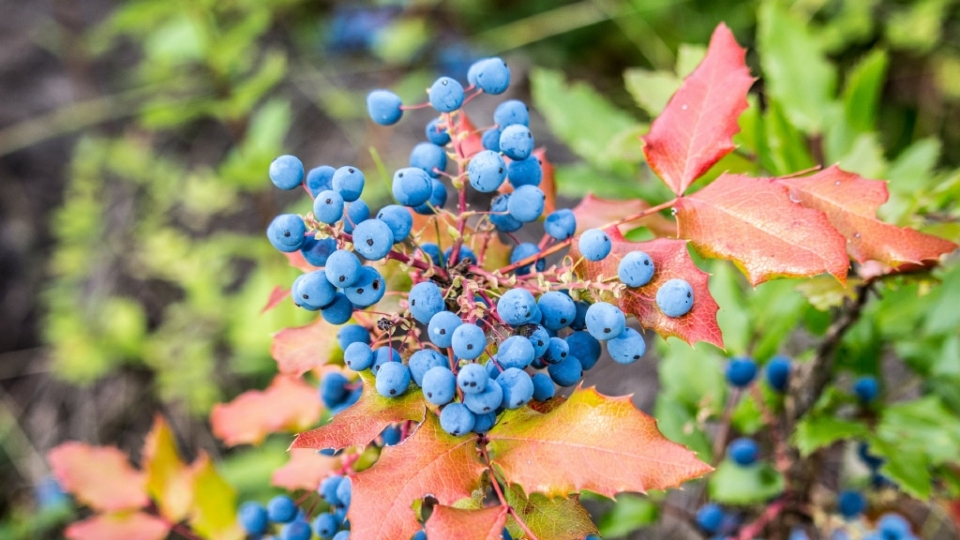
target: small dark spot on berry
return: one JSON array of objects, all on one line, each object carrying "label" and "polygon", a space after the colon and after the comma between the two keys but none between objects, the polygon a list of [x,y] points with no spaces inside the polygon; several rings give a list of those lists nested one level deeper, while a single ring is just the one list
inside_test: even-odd
[{"label": "small dark spot on berry", "polygon": [[567,320],[566,318],[561,318],[560,321],[561,324],[566,324]]},{"label": "small dark spot on berry", "polygon": [[288,231],[285,231],[284,233],[284,237],[290,237],[291,235],[292,234]]},{"label": "small dark spot on berry", "polygon": [[648,265],[651,263],[647,260],[644,260],[644,265]]},{"label": "small dark spot on berry", "polygon": [[439,334],[441,335],[445,335],[446,334],[446,330],[442,328],[439,330]]},{"label": "small dark spot on berry", "polygon": [[346,278],[344,275],[340,275],[338,279],[339,282],[344,282]]},{"label": "small dark spot on berry", "polygon": [[357,294],[363,294],[364,290],[363,288],[359,288],[356,290]]},{"label": "small dark spot on berry", "polygon": [[636,360],[640,359],[642,357],[639,355],[634,355],[633,359],[634,358]]},{"label": "small dark spot on berry", "polygon": [[352,174],[356,171],[352,168],[349,168],[348,170],[350,174]]},{"label": "small dark spot on berry", "polygon": [[416,304],[415,299],[411,299],[410,301],[410,305],[413,306],[417,305]]},{"label": "small dark spot on berry", "polygon": [[372,287],[375,291],[379,290],[380,286],[380,280],[378,279],[372,283]]},{"label": "small dark spot on berry", "polygon": [[401,178],[403,177],[403,173],[402,172],[398,174],[398,177]]},{"label": "small dark spot on berry", "polygon": [[329,198],[325,200],[326,204],[330,204],[332,203],[332,199],[330,198]]},{"label": "small dark spot on berry", "polygon": [[444,79],[440,81],[442,85],[447,85],[448,83],[449,82],[445,79]]},{"label": "small dark spot on berry", "polygon": [[374,241],[371,237],[371,239],[367,239],[366,242],[368,246],[372,246],[374,245]]},{"label": "small dark spot on berry", "polygon": [[544,344],[545,343],[541,340],[538,340],[538,346],[541,346],[541,348]]},{"label": "small dark spot on berry", "polygon": [[306,300],[309,299],[309,295],[307,294],[301,294],[302,298]]},{"label": "small dark spot on berry", "polygon": [[427,397],[432,397],[432,392],[428,392],[427,395]]},{"label": "small dark spot on berry", "polygon": [[688,299],[689,298],[691,297],[691,293],[689,291],[686,295]]},{"label": "small dark spot on berry", "polygon": [[604,328],[603,332],[606,333],[610,333],[612,330],[609,328]]},{"label": "small dark spot on berry", "polygon": [[532,133],[530,132],[528,132],[528,138],[532,138]]},{"label": "small dark spot on berry", "polygon": [[468,344],[467,347],[468,350],[472,350],[473,348],[473,344]]},{"label": "small dark spot on berry", "polygon": [[498,173],[502,174],[503,173],[503,169],[501,166],[498,171]]},{"label": "small dark spot on berry", "polygon": [[566,357],[568,353],[564,352],[561,352],[560,355],[561,358],[565,358]]}]

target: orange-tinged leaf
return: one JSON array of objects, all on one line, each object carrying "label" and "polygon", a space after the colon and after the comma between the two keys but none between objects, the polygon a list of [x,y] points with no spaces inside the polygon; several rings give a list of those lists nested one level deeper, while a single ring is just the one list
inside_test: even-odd
[{"label": "orange-tinged leaf", "polygon": [[161,514],[173,523],[181,521],[187,514],[193,499],[192,483],[193,479],[190,467],[182,462],[178,453],[173,432],[162,416],[157,415],[145,441],[143,453],[143,469],[146,476],[146,489],[152,499],[156,502]]},{"label": "orange-tinged leaf", "polygon": [[325,456],[313,450],[307,449],[294,449],[289,452],[290,458],[287,464],[274,471],[271,480],[272,485],[292,491],[300,489],[311,490],[317,489],[321,481],[339,468],[340,464],[340,459],[336,457]]},{"label": "orange-tinged leaf", "polygon": [[721,23],[713,33],[706,56],[699,66],[686,78],[678,91],[674,94],[661,114],[653,123],[649,133],[643,137],[645,155],[650,166],[677,195],[681,194],[716,162],[735,148],[731,138],[739,132],[738,117],[747,107],[747,94],[754,81],[744,60],[746,51],[738,45],[731,31]]},{"label": "orange-tinged leaf", "polygon": [[[608,224],[631,215],[637,214],[650,208],[649,203],[640,199],[618,200],[600,198],[588,193],[572,210],[577,220],[577,231],[581,233],[588,229],[604,227]],[[640,219],[618,226],[622,233],[639,225],[648,227],[659,236],[674,236],[676,232],[676,224],[656,212]]]},{"label": "orange-tinged leaf", "polygon": [[318,269],[308,262],[307,262],[300,251],[294,251],[296,252],[284,253],[290,265],[304,272],[311,272]]},{"label": "orange-tinged leaf", "polygon": [[[611,228],[606,231],[612,242],[611,254],[602,261],[594,262],[581,260],[574,269],[578,274],[588,279],[616,276],[620,259],[629,252],[638,250],[646,252],[653,260],[656,271],[651,281],[643,287],[625,289],[621,295],[618,305],[627,314],[634,315],[643,327],[652,329],[662,336],[675,336],[692,345],[702,340],[723,349],[723,338],[717,319],[718,305],[711,295],[708,285],[709,274],[699,269],[693,262],[687,249],[687,242],[682,240],[660,239],[643,242],[629,242],[617,231]],[[656,303],[656,291],[667,281],[676,278],[685,279],[693,287],[694,303],[690,312],[681,317],[668,317],[661,312]],[[571,256],[575,260],[581,259],[575,240],[571,248]]]},{"label": "orange-tinged leaf", "polygon": [[274,336],[271,348],[271,354],[276,361],[280,372],[289,375],[300,376],[309,371],[327,363],[336,345],[337,328],[319,317],[315,322],[299,327],[287,328],[278,332]]},{"label": "orange-tinged leaf", "polygon": [[804,177],[780,178],[775,181],[789,187],[791,198],[799,201],[803,206],[824,212],[829,221],[846,239],[849,256],[862,263],[871,259],[896,268],[904,264],[921,264],[938,260],[940,256],[956,249],[957,245],[949,241],[908,228],[903,228],[876,220],[876,212],[888,197],[886,182],[865,179],[856,174],[843,171],[835,165],[815,174]]},{"label": "orange-tinged leaf", "polygon": [[281,303],[286,298],[290,296],[291,290],[280,286],[275,286],[271,292],[267,301],[261,311],[261,315],[271,310]]},{"label": "orange-tinged leaf", "polygon": [[71,493],[80,501],[95,509],[108,512],[141,508],[149,502],[146,490],[146,480],[144,475],[131,466],[125,454],[116,447],[95,447],[79,442],[67,442],[50,451],[48,459],[54,475],[64,490]]},{"label": "orange-tinged leaf", "polygon": [[240,540],[246,537],[236,518],[237,503],[235,491],[216,471],[211,460],[205,453],[201,453],[192,465],[194,482],[193,486],[194,500],[191,511],[190,526],[203,538],[214,540]]},{"label": "orange-tinged leaf", "polygon": [[680,236],[689,239],[703,255],[732,260],[744,271],[753,286],[775,277],[807,277],[829,272],[843,283],[849,267],[845,240],[820,210],[805,207],[791,199],[786,187],[771,179],[724,174],[705,188],[689,196],[680,198],[676,207]]},{"label": "orange-tinged leaf", "polygon": [[643,492],[652,489],[666,489],[703,475],[713,469],[683,446],[668,440],[658,430],[656,420],[636,409],[629,396],[613,398],[601,395],[592,388],[578,389],[564,403],[549,413],[543,414],[527,408],[506,412],[498,424],[488,434],[493,463],[500,468],[508,481],[517,484],[528,493],[542,493],[548,496],[565,496],[585,489],[611,497],[624,491]]},{"label": "orange-tinged leaf", "polygon": [[478,457],[476,436],[454,437],[443,431],[436,416],[431,414],[408,439],[399,445],[386,447],[377,462],[371,468],[352,476],[353,495],[348,513],[352,526],[351,537],[367,540],[392,540],[412,537],[420,528],[411,506],[414,501],[430,495],[442,505],[452,505],[457,501],[469,497],[478,486],[484,467]]},{"label": "orange-tinged leaf", "polygon": [[66,538],[73,540],[162,540],[167,537],[170,527],[163,519],[140,512],[133,513],[101,514],[69,525],[64,532]]},{"label": "orange-tinged leaf", "polygon": [[427,538],[443,540],[498,540],[502,538],[502,534],[507,514],[507,506],[496,506],[477,510],[473,509],[463,509],[440,505],[436,505],[430,518],[426,523],[426,530]]},{"label": "orange-tinged leaf", "polygon": [[374,386],[374,377],[368,372],[361,372],[361,379],[363,386],[362,394],[357,403],[334,415],[331,421],[323,426],[297,435],[290,448],[324,449],[329,448],[337,450],[352,446],[365,446],[376,438],[386,426],[407,420],[422,422],[427,409],[421,391],[411,389],[398,398],[387,398],[380,395]]},{"label": "orange-tinged leaf", "polygon": [[321,407],[316,388],[297,378],[279,374],[265,391],[254,390],[243,393],[230,403],[215,405],[211,414],[211,423],[214,434],[229,446],[246,443],[258,444],[270,433],[301,430],[314,424],[320,420]]}]

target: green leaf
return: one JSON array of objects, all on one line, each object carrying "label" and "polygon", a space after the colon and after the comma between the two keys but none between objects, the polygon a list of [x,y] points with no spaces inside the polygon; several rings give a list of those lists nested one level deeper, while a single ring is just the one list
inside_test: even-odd
[{"label": "green leaf", "polygon": [[874,49],[850,71],[843,93],[842,97],[847,120],[853,129],[861,133],[870,131],[875,128],[878,109],[889,60],[887,53],[881,49]]},{"label": "green leaf", "polygon": [[956,264],[941,275],[942,282],[936,294],[931,296],[927,305],[925,313],[921,314],[924,318],[923,326],[927,333],[934,335],[947,334],[955,334],[960,326],[960,311],[956,307],[956,299],[960,297],[960,264]]},{"label": "green leaf", "polygon": [[[597,531],[586,509],[580,504],[578,495],[550,498],[538,493],[534,493],[527,497],[519,486],[514,484],[507,489],[504,494],[507,501],[517,512],[537,538],[566,539],[574,540],[582,538]],[[520,538],[524,536],[523,531],[512,517],[507,520],[507,527],[513,537]]]},{"label": "green leaf", "polygon": [[671,97],[681,85],[681,79],[672,73],[661,71],[651,71],[639,68],[627,69],[624,75],[625,85],[639,107],[645,111],[652,117],[659,115],[663,110]]},{"label": "green leaf", "polygon": [[714,261],[711,268],[712,275],[709,284],[711,294],[720,306],[717,319],[723,334],[725,347],[730,355],[740,355],[747,354],[751,335],[751,326],[743,291],[744,281],[740,273],[734,271],[733,266],[723,261]]},{"label": "green leaf", "polygon": [[418,51],[428,44],[433,37],[426,19],[417,17],[406,17],[398,20],[382,30],[375,36],[372,49],[380,58],[389,63],[402,63],[411,60]]},{"label": "green leaf", "polygon": [[929,460],[922,454],[913,454],[902,452],[895,446],[873,440],[870,445],[870,452],[885,459],[880,472],[895,482],[899,488],[911,496],[921,499],[926,499],[931,491],[931,481]]},{"label": "green leaf", "polygon": [[712,444],[710,439],[698,424],[695,411],[673,397],[667,396],[661,393],[657,396],[654,411],[654,415],[657,419],[659,429],[669,439],[684,445],[697,453],[698,457],[707,462],[712,461]]},{"label": "green leaf", "polygon": [[602,537],[625,537],[635,530],[656,522],[659,516],[659,506],[649,498],[630,494],[623,494],[616,497],[616,502],[612,509],[601,517],[598,523],[599,531]]},{"label": "green leaf", "polygon": [[764,165],[772,174],[782,176],[811,168],[814,164],[808,150],[806,139],[801,132],[789,122],[780,104],[776,101],[771,100],[767,102],[767,108],[763,116],[764,121],[763,128],[766,135],[765,143],[766,147],[760,157]]},{"label": "green leaf", "polygon": [[928,52],[941,40],[943,23],[945,19],[946,11],[951,2],[947,0],[921,0],[909,4],[903,8],[897,10],[887,20],[886,37],[895,48],[910,50],[920,54]]},{"label": "green leaf", "polygon": [[746,505],[765,501],[782,493],[784,489],[784,482],[782,476],[768,464],[762,462],[746,467],[738,465],[729,460],[723,460],[709,478],[708,485],[710,500],[723,504]]},{"label": "green leaf", "polygon": [[616,199],[643,198],[643,194],[637,181],[630,175],[598,171],[590,165],[582,163],[555,165],[555,178],[558,188],[558,194],[573,198],[581,198],[590,193],[602,198]]},{"label": "green leaf", "polygon": [[755,342],[753,346],[753,355],[758,358],[767,358],[779,352],[783,343],[795,328],[801,319],[805,310],[809,308],[807,301],[795,288],[796,282],[789,280],[773,280],[759,285],[748,298],[750,315],[749,320],[754,322],[754,330]]},{"label": "green leaf", "polygon": [[859,174],[864,177],[874,179],[883,177],[887,168],[887,164],[883,153],[883,149],[878,140],[876,133],[865,133],[855,138],[848,152],[836,160],[838,165],[846,171]]},{"label": "green leaf", "polygon": [[[751,435],[763,429],[766,425],[758,403],[752,393],[746,393],[740,400],[733,412],[732,417],[732,424],[737,431],[745,435]],[[760,392],[764,392],[763,387]]]},{"label": "green leaf", "polygon": [[794,126],[810,134],[819,134],[823,127],[823,112],[834,96],[836,80],[835,69],[825,57],[820,43],[813,34],[805,21],[784,10],[778,2],[767,0],[760,7],[758,18],[758,48],[768,94],[783,106],[785,115]]},{"label": "green leaf", "polygon": [[876,430],[877,437],[896,448],[896,453],[907,453],[927,456],[932,464],[960,463],[960,419],[942,404],[939,398],[932,395],[912,401],[894,404],[885,408]]},{"label": "green leaf", "polygon": [[799,450],[803,456],[807,456],[819,449],[830,445],[840,440],[859,438],[865,436],[868,431],[865,423],[837,418],[828,413],[823,415],[809,415],[803,418],[798,424],[792,438],[792,442]]},{"label": "green leaf", "polygon": [[679,78],[684,78],[691,74],[704,58],[707,51],[705,46],[693,44],[681,44],[678,49],[678,53],[676,65],[676,73]]},{"label": "green leaf", "polygon": [[704,345],[699,349],[693,349],[675,338],[668,338],[665,346],[659,347],[662,357],[659,367],[659,371],[663,394],[674,398],[692,409],[706,408],[717,414],[721,411],[725,403],[727,387],[721,369],[722,358],[712,349]]}]

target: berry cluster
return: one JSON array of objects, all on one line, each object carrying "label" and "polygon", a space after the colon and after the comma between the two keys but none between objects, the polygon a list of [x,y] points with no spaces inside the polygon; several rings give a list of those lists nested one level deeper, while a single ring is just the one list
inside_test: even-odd
[{"label": "berry cluster", "polygon": [[321,513],[314,518],[312,524],[308,522],[308,517],[291,498],[285,495],[279,495],[270,500],[266,507],[256,502],[246,502],[239,508],[238,519],[241,526],[248,535],[254,538],[263,538],[270,532],[271,524],[280,525],[279,540],[310,540],[315,532],[319,538],[326,540],[348,540],[350,536],[346,513],[350,503],[352,492],[350,478],[337,475],[327,478],[322,482],[318,491],[329,506],[330,511]]}]

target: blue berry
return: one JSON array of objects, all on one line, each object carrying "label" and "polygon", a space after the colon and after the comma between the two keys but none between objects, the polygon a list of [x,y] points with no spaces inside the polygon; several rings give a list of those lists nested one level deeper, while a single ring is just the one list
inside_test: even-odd
[{"label": "blue berry", "polygon": [[783,392],[787,389],[791,367],[791,363],[790,359],[784,356],[779,355],[774,357],[767,363],[765,371],[767,381],[771,388],[779,392]]},{"label": "blue berry", "polygon": [[485,61],[490,60],[490,57],[486,57],[475,61],[469,66],[467,73],[467,80],[469,84],[476,87],[478,82],[477,78],[482,68]]},{"label": "blue berry", "polygon": [[501,132],[499,128],[492,128],[483,132],[481,139],[481,143],[484,149],[499,153],[500,149],[499,143]]},{"label": "blue berry", "polygon": [[578,246],[581,253],[587,260],[594,261],[599,261],[605,258],[610,252],[612,248],[612,243],[608,235],[603,231],[599,229],[589,229],[582,234],[579,239]]},{"label": "blue berry", "polygon": [[521,229],[524,223],[509,214],[508,210],[511,194],[502,194],[493,198],[491,202],[491,213],[489,217],[491,223],[499,230],[503,232],[513,232]]},{"label": "blue berry", "polygon": [[589,308],[589,304],[583,301],[575,301],[577,312],[573,321],[570,325],[570,328],[574,330],[586,330],[586,313]]},{"label": "blue berry", "polygon": [[322,497],[326,500],[329,505],[334,506],[340,505],[340,501],[337,497],[337,490],[344,477],[339,475],[332,475],[322,480],[318,490]]},{"label": "blue berry", "polygon": [[541,216],[545,205],[545,196],[542,190],[535,186],[531,185],[524,185],[519,187],[512,193],[508,203],[508,210],[511,216],[524,223],[535,221]]},{"label": "blue berry", "polygon": [[402,432],[399,426],[391,426],[384,427],[384,429],[381,433],[384,446],[393,446],[401,442]]},{"label": "blue berry", "polygon": [[348,368],[354,371],[361,371],[369,368],[373,362],[373,352],[368,344],[361,342],[353,342],[344,351],[344,362]]},{"label": "blue berry", "polygon": [[344,530],[337,532],[334,536],[332,540],[349,540],[350,538],[350,531],[348,530]]},{"label": "blue berry", "polygon": [[[466,394],[475,394],[483,392],[487,387],[489,379],[486,370],[481,364],[471,363],[462,366],[457,374],[457,386]],[[470,326],[476,327],[474,324]]]},{"label": "blue berry", "polygon": [[422,382],[422,387],[424,396],[427,401],[435,405],[444,405],[452,401],[456,394],[456,376],[445,366],[436,366],[431,368],[423,375]]},{"label": "blue berry", "polygon": [[534,386],[529,374],[522,370],[514,367],[511,367],[504,370],[497,379],[495,383],[500,386],[503,391],[503,406],[508,409],[516,409],[523,406],[532,399],[534,391]]},{"label": "blue berry", "polygon": [[530,340],[522,336],[516,335],[505,339],[500,345],[496,356],[498,361],[503,368],[525,368],[534,360],[535,350]]},{"label": "blue berry", "polygon": [[331,190],[327,190],[319,193],[314,202],[313,209],[314,215],[319,222],[332,225],[342,219],[345,205],[344,200],[338,192]]},{"label": "blue berry", "polygon": [[379,271],[375,268],[367,266],[362,266],[360,272],[360,276],[352,286],[343,289],[343,292],[349,301],[356,307],[361,309],[372,306],[382,299],[386,291],[386,285],[382,276]]},{"label": "blue berry", "polygon": [[512,160],[524,160],[530,156],[534,148],[534,139],[531,131],[526,126],[514,124],[502,129],[499,144],[501,152]]},{"label": "blue berry", "polygon": [[757,370],[756,364],[751,358],[733,358],[728,365],[726,372],[726,378],[729,384],[739,388],[743,388],[749,386],[755,378]]},{"label": "blue berry", "polygon": [[287,523],[293,521],[297,514],[297,507],[290,497],[284,495],[280,495],[275,497],[268,502],[267,509],[268,518],[271,522],[278,523]]},{"label": "blue berry", "polygon": [[656,294],[656,301],[659,308],[667,317],[680,317],[686,314],[691,310],[694,300],[692,288],[688,282],[682,279],[677,278],[666,281],[658,290]]},{"label": "blue berry", "polygon": [[422,324],[429,324],[431,318],[437,313],[445,309],[443,294],[439,287],[431,281],[424,281],[413,286],[410,291],[409,296],[409,308],[412,315],[416,320]]},{"label": "blue berry", "polygon": [[585,319],[587,330],[592,336],[599,340],[604,341],[618,337],[625,330],[625,316],[619,308],[611,304],[604,302],[598,302],[593,304],[588,308]]},{"label": "blue berry", "polygon": [[408,364],[414,382],[419,386],[423,387],[423,378],[426,372],[435,367],[443,367],[449,370],[448,359],[443,355],[431,349],[424,348],[413,353],[410,357]]},{"label": "blue berry", "polygon": [[510,70],[506,63],[500,58],[496,57],[486,59],[479,61],[475,73],[475,84],[486,93],[496,95],[503,93],[508,87],[510,83]]},{"label": "blue berry", "polygon": [[544,222],[544,227],[546,234],[557,240],[565,240],[573,236],[576,230],[576,218],[573,212],[568,209],[559,209],[548,215]]},{"label": "blue berry", "polygon": [[557,337],[550,337],[548,341],[548,346],[546,352],[542,355],[542,359],[548,364],[557,364],[561,362],[569,356],[569,345],[564,339]]},{"label": "blue berry", "polygon": [[[510,264],[513,264],[541,252],[536,244],[525,242],[515,246],[511,252],[509,260]],[[530,273],[531,265],[527,264],[517,268],[514,273],[518,275],[526,275]],[[545,267],[545,259],[541,258],[535,262],[535,267],[538,272],[543,271]]]},{"label": "blue berry", "polygon": [[860,492],[854,491],[842,491],[838,498],[838,509],[840,514],[847,518],[852,518],[862,513],[866,507],[866,500]]},{"label": "blue berry", "polygon": [[352,233],[356,225],[370,217],[370,211],[368,206],[363,200],[356,200],[346,206],[346,215],[343,222],[345,232],[349,234]]},{"label": "blue berry", "polygon": [[534,388],[533,399],[537,401],[545,401],[554,397],[556,388],[553,382],[549,376],[543,373],[535,373],[531,378]]},{"label": "blue berry", "polygon": [[441,128],[439,124],[441,119],[435,118],[426,125],[425,133],[428,140],[432,143],[439,146],[444,146],[450,142],[451,140],[449,133],[446,127]]},{"label": "blue berry", "polygon": [[428,325],[428,337],[436,346],[445,348],[451,346],[453,333],[463,322],[457,314],[449,311],[441,311],[432,316]]},{"label": "blue berry", "polygon": [[420,247],[422,254],[429,258],[429,261],[436,266],[443,266],[441,257],[443,257],[438,245],[431,243],[422,243]]},{"label": "blue berry", "polygon": [[324,320],[331,324],[338,325],[343,324],[350,320],[354,307],[345,294],[338,292],[331,303],[320,310]]},{"label": "blue berry", "polygon": [[547,329],[552,330],[559,330],[568,326],[573,320],[576,315],[576,306],[573,300],[566,294],[556,291],[549,291],[541,296],[538,301],[538,305],[543,315],[542,325]]},{"label": "blue berry", "polygon": [[450,403],[443,408],[440,415],[440,420],[441,428],[448,433],[455,436],[459,436],[471,431],[475,424],[475,418],[473,413],[464,405],[460,403]]},{"label": "blue berry", "polygon": [[411,152],[409,159],[409,163],[410,167],[418,168],[426,172],[430,177],[438,177],[439,173],[446,169],[448,159],[446,152],[441,146],[428,142],[421,142],[416,145]]},{"label": "blue berry", "polygon": [[352,497],[352,480],[348,477],[344,477],[337,487],[337,497],[340,502],[340,507],[349,508]]},{"label": "blue berry", "polygon": [[296,520],[284,526],[281,530],[280,539],[283,540],[311,540],[312,532],[309,524],[301,520]]},{"label": "blue berry", "polygon": [[304,167],[301,161],[293,155],[282,155],[273,160],[269,167],[269,176],[272,182],[279,188],[285,190],[291,190],[297,188],[302,184],[304,177]]},{"label": "blue berry", "polygon": [[324,269],[326,277],[331,284],[336,287],[343,288],[351,286],[359,279],[361,266],[360,262],[352,252],[340,249],[331,254]]},{"label": "blue berry", "polygon": [[481,392],[477,393],[468,393],[464,392],[463,399],[463,403],[469,410],[475,414],[484,414],[496,411],[502,404],[504,395],[502,387],[495,381],[502,375],[499,370],[495,369],[492,370],[497,377],[497,379],[489,378],[484,368],[486,380],[487,381],[485,389]]},{"label": "blue berry", "polygon": [[854,391],[859,400],[864,403],[868,403],[876,399],[879,392],[879,388],[876,378],[869,376],[864,376],[857,380],[854,386]]},{"label": "blue berry", "polygon": [[[599,359],[602,349],[599,341],[587,332],[581,331],[576,331],[565,337],[564,340],[567,344],[569,349],[569,354],[579,359],[584,370],[589,370],[593,368]],[[608,340],[608,349],[610,343],[615,340]],[[624,334],[629,330],[633,329],[625,329]]]},{"label": "blue berry", "polygon": [[392,192],[395,199],[401,204],[407,206],[417,206],[425,203],[430,199],[433,187],[430,176],[424,170],[414,167],[408,167],[397,170],[393,176],[392,185]]},{"label": "blue berry", "polygon": [[321,191],[332,190],[332,178],[336,169],[328,165],[324,165],[312,169],[307,173],[305,182],[306,186],[312,197],[316,198]]},{"label": "blue berry", "polygon": [[558,385],[564,387],[568,387],[576,385],[583,378],[583,368],[578,358],[568,354],[561,362],[554,364],[548,365],[548,372],[551,379]]},{"label": "blue berry", "polygon": [[613,360],[620,364],[630,364],[635,362],[641,358],[645,352],[645,342],[642,335],[634,329],[627,327],[621,335],[613,339],[607,341],[607,350]]},{"label": "blue berry", "polygon": [[443,256],[450,266],[454,266],[467,259],[477,262],[477,256],[467,245],[461,245],[458,255],[457,260],[453,261],[449,261],[452,253],[452,246],[445,250]]},{"label": "blue berry", "polygon": [[495,191],[500,187],[506,177],[507,167],[502,157],[496,152],[489,150],[483,150],[474,155],[468,164],[467,171],[468,178],[471,186],[478,191],[487,193]]},{"label": "blue berry", "polygon": [[305,260],[314,267],[321,267],[325,266],[328,258],[337,248],[337,242],[332,238],[317,239],[310,235],[306,235],[304,243],[301,252]]},{"label": "blue berry", "polygon": [[336,170],[332,178],[332,186],[333,190],[339,193],[345,202],[352,202],[358,200],[362,193],[365,183],[365,178],[362,172],[358,168],[351,166],[344,166]]},{"label": "blue berry", "polygon": [[376,374],[376,388],[378,393],[385,397],[397,397],[403,394],[409,386],[411,378],[410,372],[407,366],[399,362],[385,362],[380,368]]},{"label": "blue berry", "polygon": [[743,466],[748,466],[755,463],[759,453],[759,449],[755,441],[749,438],[738,438],[731,442],[727,450],[727,455],[737,464]]},{"label": "blue berry", "polygon": [[407,209],[399,205],[389,205],[382,208],[377,214],[377,218],[387,224],[393,235],[393,242],[397,243],[401,242],[407,238],[412,230],[413,222],[413,218]]},{"label": "blue berry", "polygon": [[519,187],[525,185],[539,186],[542,180],[543,173],[542,166],[539,158],[533,155],[523,160],[513,160],[508,164],[507,173],[507,178],[514,187]]},{"label": "blue berry", "polygon": [[366,259],[372,261],[376,261],[384,258],[390,251],[394,242],[394,237],[393,232],[387,224],[379,219],[374,218],[366,220],[356,225],[352,238],[355,250]]},{"label": "blue berry", "polygon": [[403,113],[401,99],[395,94],[387,90],[379,89],[369,93],[366,100],[368,113],[372,120],[376,123],[382,125],[392,125],[399,121]]},{"label": "blue berry", "polygon": [[268,512],[261,504],[251,501],[242,504],[238,513],[238,520],[241,526],[248,534],[256,536],[264,534],[267,530],[269,524],[268,519]]},{"label": "blue berry", "polygon": [[903,516],[893,513],[887,513],[880,518],[877,525],[877,530],[882,534],[884,539],[895,540],[901,540],[911,534],[910,525],[908,521]]},{"label": "blue berry", "polygon": [[472,430],[474,433],[483,434],[487,433],[496,424],[497,416],[493,411],[488,413],[478,414],[475,413],[475,424]]},{"label": "blue berry", "polygon": [[429,101],[432,107],[440,112],[449,113],[454,111],[460,108],[464,99],[464,90],[460,83],[449,77],[444,76],[437,79],[433,84],[429,90]]},{"label": "blue berry", "polygon": [[509,125],[518,124],[525,126],[529,126],[529,111],[527,106],[521,100],[511,99],[500,103],[496,108],[493,117],[494,121],[501,129]]},{"label": "blue berry", "polygon": [[316,306],[312,304],[305,304],[299,299],[298,292],[301,282],[306,278],[307,274],[302,274],[295,279],[291,288],[291,299],[296,306],[309,311],[318,311],[323,306]]},{"label": "blue berry", "polygon": [[883,465],[885,459],[870,453],[868,445],[862,442],[858,446],[857,453],[861,460],[871,469],[875,471]]},{"label": "blue berry", "polygon": [[533,316],[539,311],[534,298],[530,292],[524,289],[512,289],[503,294],[497,303],[497,311],[504,323],[513,326],[518,326],[532,322]]},{"label": "blue berry", "polygon": [[486,337],[484,331],[477,324],[465,323],[456,328],[453,333],[451,344],[454,353],[458,358],[470,360],[477,358],[483,353],[486,345]]},{"label": "blue berry", "polygon": [[436,178],[431,178],[431,194],[429,200],[422,204],[413,206],[413,210],[417,213],[423,215],[431,215],[437,213],[446,204],[447,196],[447,190],[445,185]]},{"label": "blue berry", "polygon": [[314,311],[325,307],[333,302],[337,291],[328,281],[324,270],[320,270],[307,273],[296,280],[292,291],[294,302],[298,304]]},{"label": "blue berry", "polygon": [[339,524],[334,516],[330,513],[325,512],[318,515],[313,522],[313,528],[317,535],[324,540],[328,540],[333,538],[339,528]]},{"label": "blue berry", "polygon": [[641,287],[649,283],[652,278],[655,271],[655,267],[651,258],[647,253],[640,251],[633,251],[626,254],[621,260],[618,266],[618,276],[621,282],[630,287]]},{"label": "blue berry", "polygon": [[714,533],[718,532],[723,521],[725,512],[716,504],[709,503],[703,506],[697,511],[695,519],[698,526],[705,531],[709,533]]},{"label": "blue berry", "polygon": [[331,408],[342,403],[347,397],[349,393],[348,385],[351,383],[346,377],[339,373],[334,372],[326,375],[321,379],[319,390],[320,398],[327,407]]},{"label": "blue berry", "polygon": [[267,236],[273,247],[279,251],[288,253],[297,251],[301,249],[305,242],[306,227],[301,217],[294,214],[281,214],[274,218],[268,227],[267,232]]}]

